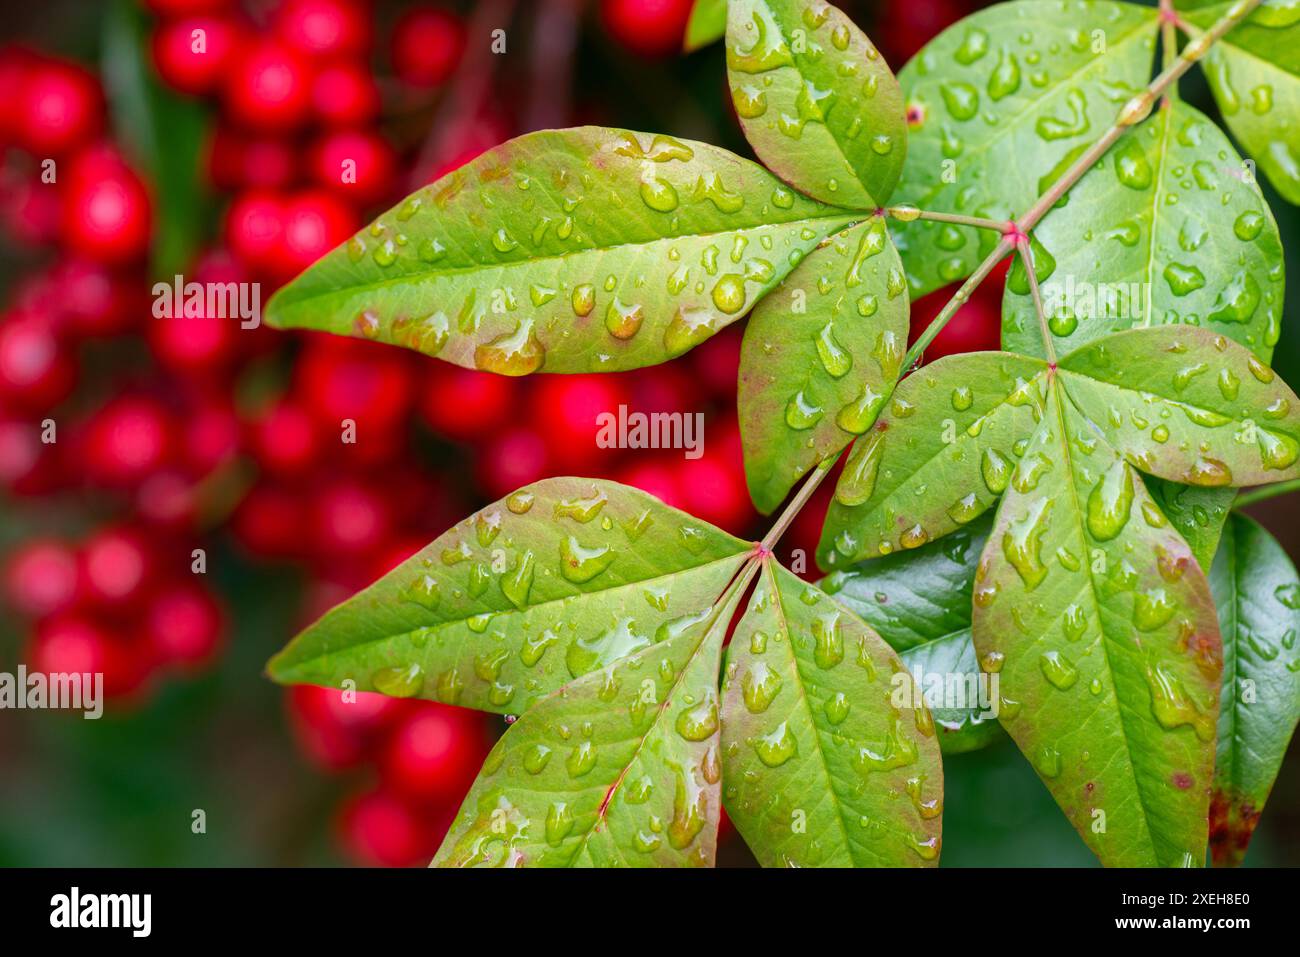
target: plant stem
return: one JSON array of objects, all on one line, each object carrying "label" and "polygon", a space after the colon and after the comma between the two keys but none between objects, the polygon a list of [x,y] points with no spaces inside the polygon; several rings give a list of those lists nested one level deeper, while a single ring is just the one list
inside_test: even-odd
[{"label": "plant stem", "polygon": [[1052,366],[1056,365],[1057,359],[1054,348],[1054,342],[1047,321],[1035,268],[1028,241],[1017,242],[1017,251],[1025,268],[1032,299],[1039,325],[1045,352],[1049,362]]},{"label": "plant stem", "polygon": [[1177,32],[1176,21],[1177,15],[1174,9],[1172,0],[1159,0],[1159,12],[1161,28],[1162,68],[1167,70],[1173,63],[1173,59],[1177,54]]},{"label": "plant stem", "polygon": [[804,506],[838,459],[838,455],[831,455],[820,462],[808,476],[796,494],[758,545],[762,553],[770,553],[792,521]]},{"label": "plant stem", "polygon": [[1233,503],[1233,508],[1241,508],[1274,498],[1289,493],[1300,491],[1300,478],[1265,486],[1259,487],[1240,493]]},{"label": "plant stem", "polygon": [[[1147,117],[1156,102],[1224,35],[1257,8],[1263,0],[1237,0],[1214,25],[1204,32],[1194,31],[1179,20],[1177,24],[1195,35],[1176,58],[1167,57],[1161,73],[1140,93],[1129,100],[1120,110],[1113,125],[1020,217],[1011,224],[995,224],[996,228],[1005,230],[995,248],[966,280],[907,352],[901,369],[910,370],[952,317],[1001,260],[1023,241],[1027,246],[1029,233],[1055,205],[1127,130]],[[839,456],[833,455],[818,464],[761,542],[760,550],[770,551],[828,473]],[[1051,340],[1045,325],[1035,272],[1027,261],[1026,267],[1040,320],[1044,325],[1044,343],[1052,362],[1056,361]],[[1237,505],[1247,504],[1291,490],[1293,483],[1287,482],[1238,497]],[[921,211],[918,217],[942,221],[946,214]]]},{"label": "plant stem", "polygon": [[985,218],[923,210],[914,207],[900,206],[898,207],[888,207],[883,211],[891,217],[904,222],[920,219],[968,226],[1001,232],[1006,229],[1008,223]]}]

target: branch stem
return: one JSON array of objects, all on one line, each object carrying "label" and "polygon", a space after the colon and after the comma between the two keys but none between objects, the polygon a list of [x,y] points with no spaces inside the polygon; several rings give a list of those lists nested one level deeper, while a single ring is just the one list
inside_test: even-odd
[{"label": "branch stem", "polygon": [[1239,494],[1233,504],[1232,508],[1240,508],[1256,504],[1283,495],[1300,491],[1300,479],[1294,479],[1244,491]]},{"label": "branch stem", "polygon": [[1017,242],[1017,252],[1025,268],[1032,299],[1039,325],[1045,352],[1050,364],[1055,367],[1057,361],[1052,334],[1047,321],[1033,258],[1028,240]]},{"label": "branch stem", "polygon": [[837,461],[839,455],[831,455],[820,462],[808,476],[798,491],[759,544],[759,551],[766,554],[771,552],[788,527],[807,502]]},{"label": "branch stem", "polygon": [[889,216],[903,222],[909,222],[919,219],[968,226],[1000,232],[1004,231],[1008,224],[1004,221],[998,221],[985,218],[918,209],[910,206],[901,205],[885,208],[884,212]]}]

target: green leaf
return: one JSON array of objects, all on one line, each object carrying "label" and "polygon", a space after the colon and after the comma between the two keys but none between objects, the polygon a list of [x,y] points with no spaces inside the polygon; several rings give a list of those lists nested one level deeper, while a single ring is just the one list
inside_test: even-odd
[{"label": "green leaf", "polygon": [[819,543],[818,563],[828,571],[853,562],[923,545],[975,519],[994,502],[1006,484],[1016,457],[1016,443],[1030,435],[1040,414],[1037,389],[1031,381],[1046,370],[1045,362],[1000,351],[947,356],[903,379],[870,433],[856,441],[837,485]]},{"label": "green leaf", "polygon": [[351,679],[357,689],[424,698],[499,713],[517,714],[573,679],[667,638],[712,605],[753,547],[666,505],[644,493],[609,481],[557,477],[526,486],[457,525],[374,584],[330,611],[298,636],[268,666],[269,675],[278,682],[339,686]]},{"label": "green leaf", "polygon": [[1229,520],[1209,577],[1223,636],[1224,677],[1220,705],[1214,791],[1210,812],[1210,842],[1212,861],[1219,866],[1240,863],[1280,767],[1300,715],[1300,660],[1297,656],[1296,638],[1300,631],[1300,577],[1286,552],[1268,532],[1246,516],[1234,514]]},{"label": "green leaf", "polygon": [[576,680],[541,701],[510,728],[492,749],[432,864],[440,867],[713,866],[720,806],[719,714],[717,680],[721,647],[739,596],[738,591],[725,605],[709,610],[671,638]]},{"label": "green leaf", "polygon": [[862,621],[814,587],[769,560],[729,648],[722,703],[722,753],[725,805],[731,819],[762,866],[920,866],[937,861],[940,848],[943,782],[941,761],[930,713],[907,693],[910,683],[896,654]]},{"label": "green leaf", "polygon": [[[1203,61],[1212,92],[1226,123],[1248,154],[1254,157],[1274,187],[1289,202],[1300,205],[1300,120],[1295,109],[1300,89],[1300,13],[1293,0],[1268,0],[1212,47]],[[1177,5],[1190,23],[1206,29],[1227,12],[1231,4],[1217,0],[1185,0]]]},{"label": "green leaf", "polygon": [[[896,199],[932,211],[1005,219],[1024,212],[1065,169],[1110,126],[1124,102],[1146,85],[1150,75],[1157,25],[1155,9],[1125,3],[1022,0],[990,6],[951,26],[918,53],[899,74],[909,117],[909,146],[902,184]],[[896,241],[911,280],[914,297],[967,277],[994,246],[994,233],[920,219],[903,227]]]},{"label": "green leaf", "polygon": [[170,278],[190,266],[202,242],[208,203],[202,176],[202,155],[207,134],[207,112],[201,104],[179,97],[162,86],[150,70],[149,23],[133,0],[116,0],[106,7],[103,44],[104,80],[116,129],[132,160],[151,182],[157,225],[151,251],[151,274]]},{"label": "green leaf", "polygon": [[789,184],[820,201],[861,210],[882,207],[898,182],[906,152],[906,126],[899,83],[869,39],[841,11],[827,3],[809,4],[799,0],[730,0],[727,27],[727,68],[733,102],[746,137],[762,161]]},{"label": "green leaf", "polygon": [[[1002,736],[990,697],[979,700],[982,678],[971,639],[971,597],[977,560],[987,538],[993,517],[988,514],[942,538],[913,550],[855,564],[820,581],[818,586],[872,627],[898,653],[905,667],[919,679],[935,724],[940,728],[939,743],[944,754],[967,752],[981,748]],[[944,682],[935,686],[934,675]]]},{"label": "green leaf", "polygon": [[266,321],[274,326],[310,328],[377,339],[437,356],[458,365],[500,373],[615,371],[658,363],[687,351],[742,315],[827,235],[852,222],[852,216],[796,194],[759,166],[708,144],[595,127],[535,132],[509,141],[412,195],[279,291],[267,306]]},{"label": "green leaf", "polygon": [[1104,865],[1200,865],[1205,859],[1209,786],[1212,778],[1222,650],[1208,582],[1188,549],[1147,494],[1137,472],[1101,439],[1064,394],[1059,378],[1047,378],[1046,410],[1001,504],[975,579],[973,637],[983,670],[999,677],[1000,721],[1035,768],[1071,822]]},{"label": "green leaf", "polygon": [[[1239,342],[1267,363],[1280,334],[1283,298],[1283,254],[1277,226],[1256,184],[1242,180],[1240,160],[1225,135],[1203,114],[1183,102],[1175,101],[1125,134],[1096,166],[1082,177],[1060,206],[1049,212],[1033,233],[1054,265],[1038,270],[1043,302],[1057,351],[1062,354],[1109,333],[1135,327],[1180,323],[1199,325]],[[1022,264],[1017,260],[1007,284],[1003,307],[1003,348],[1042,356],[1042,336]]]},{"label": "green leaf", "polygon": [[685,31],[683,47],[684,52],[692,52],[722,39],[725,33],[727,17],[727,0],[694,0]]},{"label": "green leaf", "polygon": [[1300,401],[1272,370],[1246,349],[1208,329],[1178,325],[1125,331],[1090,343],[1060,360],[1060,379],[1069,396],[1123,456],[1147,473],[1192,485],[1211,487],[1260,485],[1300,476]]},{"label": "green leaf", "polygon": [[1239,491],[1233,487],[1197,487],[1169,481],[1146,475],[1144,480],[1150,494],[1165,515],[1188,544],[1202,569],[1209,570],[1219,544],[1221,533]]},{"label": "green leaf", "polygon": [[740,363],[738,401],[747,482],[755,505],[765,514],[776,508],[799,478],[822,460],[839,452],[854,436],[868,430],[896,380],[907,339],[909,315],[905,278],[882,217],[874,217],[827,240],[757,306],[745,330]]}]

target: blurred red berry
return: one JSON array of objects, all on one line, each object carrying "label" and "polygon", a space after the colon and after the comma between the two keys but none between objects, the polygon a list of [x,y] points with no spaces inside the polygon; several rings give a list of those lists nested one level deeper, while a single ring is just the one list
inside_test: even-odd
[{"label": "blurred red berry", "polygon": [[602,22],[610,35],[625,48],[639,55],[649,57],[670,56],[680,52],[693,0],[602,0],[600,9]]},{"label": "blurred red berry", "polygon": [[31,670],[48,674],[103,673],[103,690],[106,697],[116,697],[137,690],[148,675],[153,663],[149,649],[136,641],[114,633],[103,625],[74,613],[53,615],[38,624],[28,651],[28,662]]},{"label": "blurred red berry", "polygon": [[5,224],[15,240],[23,244],[32,245],[53,243],[60,237],[63,221],[63,193],[57,185],[42,182],[34,175],[17,181],[5,192],[3,210]]},{"label": "blurred red berry", "polygon": [[394,71],[407,84],[420,87],[433,87],[445,82],[454,71],[463,53],[466,39],[464,26],[458,17],[449,11],[429,6],[419,6],[410,9],[397,20],[392,33],[391,54]]},{"label": "blurred red berry", "polygon": [[167,17],[181,17],[190,15],[216,12],[231,8],[235,5],[236,0],[145,0],[146,5],[157,14]]},{"label": "blurred red berry", "polygon": [[238,450],[240,438],[240,430],[237,418],[230,407],[219,401],[209,401],[187,415],[182,438],[186,463],[196,475],[204,476],[231,459]]},{"label": "blurred red berry", "polygon": [[478,713],[430,702],[410,711],[393,730],[381,760],[381,771],[385,783],[414,797],[425,799],[459,799],[477,774],[488,750],[483,719]]},{"label": "blurred red berry", "polygon": [[72,358],[58,340],[48,320],[35,315],[12,314],[0,320],[0,396],[11,406],[34,412],[47,411],[70,394],[76,378],[76,366]]},{"label": "blurred red berry", "polygon": [[303,541],[303,530],[310,520],[307,504],[300,493],[271,484],[263,483],[254,486],[242,499],[232,518],[232,528],[236,537],[248,552],[261,558],[284,558],[306,554],[311,548],[311,544]]},{"label": "blurred red berry", "polygon": [[321,451],[322,441],[315,418],[304,408],[294,401],[280,401],[259,415],[250,427],[250,450],[261,466],[273,474],[288,475],[301,472],[317,462]]},{"label": "blurred red berry", "polygon": [[365,130],[340,130],[325,135],[314,145],[309,162],[311,174],[315,182],[360,205],[368,204],[389,195],[395,180],[396,156],[392,148],[381,135]]},{"label": "blurred red berry", "polygon": [[305,404],[316,415],[322,426],[336,437],[341,437],[345,419],[351,419],[356,425],[356,446],[362,446],[393,431],[406,419],[414,398],[414,379],[407,356],[389,346],[338,337],[313,336],[296,369],[296,385]]},{"label": "blurred red berry", "polygon": [[249,135],[224,124],[218,126],[212,138],[209,150],[209,172],[215,186],[223,190],[232,191],[240,189],[275,189],[287,187],[296,179],[298,163],[293,146],[287,141],[271,135]]},{"label": "blurred red berry", "polygon": [[38,618],[69,607],[77,597],[79,574],[76,554],[70,546],[58,539],[32,538],[23,542],[8,558],[4,574],[5,589],[11,604],[25,615]]},{"label": "blurred red berry", "polygon": [[729,400],[736,393],[743,328],[738,324],[733,324],[712,337],[691,351],[687,356],[693,379],[701,384],[713,396]]},{"label": "blurred red berry", "polygon": [[315,532],[315,554],[332,555],[338,553],[345,555],[357,555],[371,553],[385,541],[392,530],[392,513],[388,497],[377,488],[353,478],[339,478],[319,487],[313,497],[311,525]]},{"label": "blurred red berry", "polygon": [[138,284],[96,262],[85,259],[64,259],[58,261],[24,287],[18,300],[40,309],[57,309],[63,321],[62,328],[76,336],[103,337],[119,335],[129,330],[140,321],[145,313],[145,301]]},{"label": "blurred red berry", "polygon": [[282,256],[284,273],[290,277],[301,271],[350,237],[359,226],[354,214],[348,206],[330,194],[320,190],[308,190],[293,195],[285,202],[283,220],[283,247]]},{"label": "blurred red berry", "polygon": [[566,471],[589,471],[593,463],[601,460],[608,461],[619,454],[616,450],[599,448],[596,441],[600,428],[596,422],[605,412],[618,418],[619,406],[628,404],[626,381],[622,376],[592,375],[552,375],[539,377],[533,385],[533,397],[530,403],[534,428],[544,437],[554,467]]},{"label": "blurred red berry", "polygon": [[517,379],[440,363],[429,366],[420,397],[420,411],[424,420],[435,433],[455,441],[466,441],[485,438],[502,425],[519,399],[520,383]]},{"label": "blurred red berry", "polygon": [[224,101],[231,117],[250,128],[281,132],[298,127],[306,120],[310,108],[311,64],[298,53],[283,43],[262,38],[237,52],[227,75],[224,90]]},{"label": "blurred red berry", "polygon": [[88,595],[97,602],[108,607],[131,606],[142,598],[153,569],[154,559],[144,536],[136,530],[123,527],[110,527],[99,530],[83,543],[80,556],[82,575],[86,583]]},{"label": "blurred red berry", "polygon": [[285,204],[277,194],[264,191],[249,191],[238,196],[232,203],[226,215],[225,232],[226,243],[238,259],[251,269],[261,272],[273,272],[278,268],[277,259],[282,247],[285,215]]},{"label": "blurred red berry", "polygon": [[22,495],[44,495],[60,487],[65,479],[62,457],[59,453],[63,446],[57,443],[47,444],[41,441],[42,424],[8,417],[0,416],[0,480],[11,493]]},{"label": "blurred red berry", "polygon": [[302,54],[317,58],[365,55],[368,51],[371,39],[370,23],[364,3],[353,0],[285,0],[275,14],[275,28],[279,36],[290,46]]},{"label": "blurred red berry", "polygon": [[375,791],[355,797],[345,806],[341,815],[340,826],[344,843],[359,862],[373,866],[406,867],[426,864],[436,849],[436,836],[405,803],[385,791]]},{"label": "blurred red berry", "polygon": [[293,728],[300,742],[313,760],[328,768],[342,768],[360,761],[392,722],[405,710],[406,703],[380,694],[349,691],[299,684],[290,689],[288,696],[289,711]]},{"label": "blurred red berry", "polygon": [[152,36],[152,55],[155,68],[165,84],[183,93],[201,95],[214,92],[221,86],[237,49],[244,41],[244,30],[231,20],[212,16],[198,16],[160,23]]},{"label": "blurred red berry", "polygon": [[178,469],[168,468],[152,474],[143,480],[135,493],[135,509],[141,519],[155,526],[180,530],[188,528],[194,522],[198,500],[198,491],[194,482]]},{"label": "blurred red berry", "polygon": [[219,645],[223,624],[223,616],[219,605],[208,591],[195,582],[180,582],[166,587],[151,599],[145,614],[145,635],[160,660],[191,666],[201,664],[212,657]]},{"label": "blurred red berry", "polygon": [[16,134],[20,143],[36,157],[42,159],[63,154],[87,143],[100,132],[104,111],[102,95],[94,74],[79,64],[52,58],[39,58],[29,66],[20,88],[6,95],[16,95],[19,105]]},{"label": "blurred red berry", "polygon": [[73,161],[67,180],[63,211],[64,239],[74,252],[103,263],[124,263],[142,259],[149,246],[151,223],[150,200],[144,183],[113,149],[101,146],[92,148],[78,155]]},{"label": "blurred red berry", "polygon": [[495,498],[542,478],[548,471],[548,450],[544,440],[534,431],[525,427],[490,435],[481,448],[476,461],[476,476],[487,496]]},{"label": "blurred red berry", "polygon": [[312,88],[312,105],[316,117],[327,125],[344,127],[365,125],[375,119],[379,114],[381,103],[379,89],[371,73],[361,64],[348,62],[330,65],[322,69],[315,77]]},{"label": "blurred red berry", "polygon": [[716,420],[705,424],[703,453],[699,459],[683,459],[680,468],[680,482],[686,511],[740,535],[755,514],[745,484],[739,431],[734,420]]},{"label": "blurred red berry", "polygon": [[93,415],[86,425],[83,451],[83,463],[86,474],[92,481],[111,486],[134,484],[162,465],[170,456],[174,439],[172,420],[166,408],[151,398],[122,395],[112,399]]}]

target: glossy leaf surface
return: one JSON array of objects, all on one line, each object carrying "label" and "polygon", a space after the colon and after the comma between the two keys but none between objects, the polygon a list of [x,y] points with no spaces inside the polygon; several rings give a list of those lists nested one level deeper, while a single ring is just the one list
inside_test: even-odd
[{"label": "glossy leaf surface", "polygon": [[457,525],[381,579],[326,614],[294,639],[267,667],[271,677],[280,682],[339,686],[350,678],[358,690],[375,690],[403,697],[418,697],[499,713],[517,714],[570,681],[664,640],[681,624],[711,607],[752,547],[639,491],[607,481],[558,477],[526,486]]},{"label": "glossy leaf surface", "polygon": [[883,205],[898,182],[906,151],[906,128],[899,83],[872,43],[845,14],[829,4],[802,0],[730,0],[726,41],[728,76],[733,102],[745,135],[764,164],[797,189],[821,201],[860,210],[871,210]]},{"label": "glossy leaf surface", "polygon": [[1277,541],[1251,518],[1235,513],[1229,520],[1209,578],[1223,635],[1224,675],[1219,717],[1214,789],[1210,813],[1210,843],[1212,859],[1217,866],[1240,864],[1280,767],[1300,715],[1300,581],[1295,566]]},{"label": "glossy leaf surface", "polygon": [[720,40],[725,35],[728,0],[694,0],[686,28],[683,45],[684,51],[691,52]]},{"label": "glossy leaf surface", "polygon": [[995,351],[945,357],[902,380],[871,431],[856,441],[838,483],[819,544],[818,563],[826,570],[838,569],[849,563],[923,545],[975,519],[996,500],[1008,481],[1016,461],[1016,443],[1031,434],[1039,414],[1037,391],[1031,381],[1047,368],[1040,360]]},{"label": "glossy leaf surface", "polygon": [[1000,675],[1000,720],[1088,845],[1106,866],[1198,865],[1204,860],[1222,655],[1218,626],[1207,580],[1185,544],[1150,499],[1136,471],[1097,436],[1093,426],[1076,411],[1057,380],[1048,382],[1045,412],[1001,504],[975,579],[973,633],[982,669]]},{"label": "glossy leaf surface", "polygon": [[741,352],[738,401],[747,482],[755,505],[764,513],[772,511],[804,473],[870,428],[896,380],[906,345],[909,315],[906,288],[901,266],[881,217],[876,217],[830,238],[759,304],[747,324]]},{"label": "glossy leaf surface", "polygon": [[[951,26],[920,51],[898,74],[907,110],[909,134],[908,155],[896,201],[911,203],[925,210],[1003,219],[1022,214],[1113,121],[1124,102],[1146,85],[1150,75],[1157,27],[1155,9],[1103,0],[1020,0],[991,6]],[[994,246],[994,233],[922,219],[904,226],[897,240],[915,297],[967,277]]]},{"label": "glossy leaf surface", "polygon": [[731,819],[763,866],[922,866],[936,861],[940,852],[943,781],[940,755],[929,713],[905,694],[909,681],[897,656],[873,631],[841,605],[769,560],[729,647],[722,704],[724,800]]},{"label": "glossy leaf surface", "polygon": [[[1209,50],[1204,62],[1211,89],[1227,125],[1279,193],[1291,203],[1300,203],[1300,10],[1292,0],[1268,0]],[[1181,0],[1177,5],[1189,22],[1205,30],[1228,11],[1232,4],[1218,0]]]},{"label": "glossy leaf surface", "polygon": [[974,522],[920,548],[862,562],[826,577],[818,586],[872,627],[895,650],[919,683],[938,730],[940,749],[946,754],[978,750],[1002,735],[993,713],[994,696],[980,687],[981,677],[971,637],[971,599],[975,570],[992,522],[992,515],[986,513]]},{"label": "glossy leaf surface", "polygon": [[710,145],[619,130],[585,127],[533,133],[511,140],[410,196],[279,291],[267,306],[266,322],[283,328],[302,327],[374,339],[421,351],[465,367],[500,373],[616,371],[658,363],[688,350],[741,316],[825,237],[852,220],[846,213],[798,195],[759,166]]},{"label": "glossy leaf surface", "polygon": [[[1284,284],[1282,249],[1277,226],[1256,184],[1241,177],[1241,161],[1225,135],[1202,113],[1177,100],[1125,134],[1033,231],[1045,254],[1036,257],[1039,285],[1057,353],[1062,354],[1109,333],[1135,327],[1189,323],[1236,340],[1267,363],[1280,334]],[[1042,356],[1041,334],[1023,265],[1017,261],[1008,280],[1003,306],[1003,348]]]},{"label": "glossy leaf surface", "polygon": [[582,677],[544,699],[512,726],[494,747],[447,835],[432,866],[453,867],[494,866],[506,867],[713,866],[720,809],[719,707],[717,681],[721,649],[736,599],[707,612],[666,640]]}]

